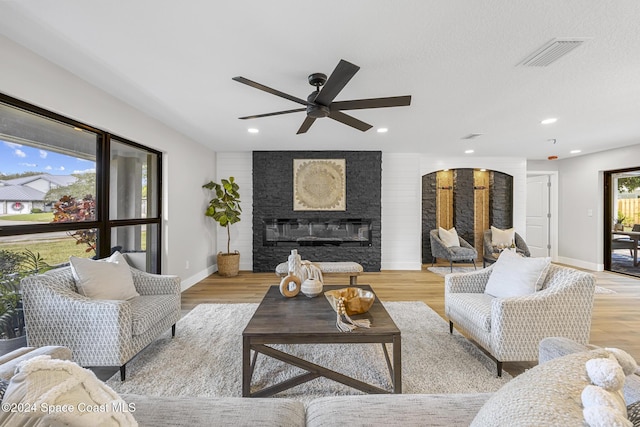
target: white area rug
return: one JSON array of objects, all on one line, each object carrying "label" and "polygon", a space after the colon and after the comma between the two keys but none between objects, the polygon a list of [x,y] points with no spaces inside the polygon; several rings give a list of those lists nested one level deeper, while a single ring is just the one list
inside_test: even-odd
[{"label": "white area rug", "polygon": [[[118,392],[167,396],[206,396],[210,397],[241,396],[241,334],[258,304],[201,304],[177,323],[176,337],[172,339],[168,331],[127,364],[127,380],[120,382],[118,373],[106,382]],[[423,302],[389,302],[384,305],[402,332],[402,378],[403,393],[454,393],[495,391],[511,378],[505,371],[500,379],[495,376],[495,363],[459,333],[449,334],[449,324]],[[299,355],[306,359],[386,389],[392,388],[381,344],[325,345],[280,345],[276,347]],[[276,395],[307,401],[320,396],[348,394],[361,394],[361,392],[324,378],[319,378]],[[259,354],[252,384],[262,387],[303,372],[296,368]]]},{"label": "white area rug", "polygon": [[[446,275],[451,273],[450,267],[428,267],[427,269],[432,272],[439,275],[444,277]],[[597,294],[615,294],[616,291],[596,285],[595,292]],[[474,267],[453,267],[453,273],[466,273],[474,271]]]}]

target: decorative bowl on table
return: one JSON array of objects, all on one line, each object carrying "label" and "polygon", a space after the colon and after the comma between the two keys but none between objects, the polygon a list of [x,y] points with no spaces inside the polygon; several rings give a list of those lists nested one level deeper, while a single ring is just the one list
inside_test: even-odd
[{"label": "decorative bowl on table", "polygon": [[373,304],[375,299],[375,293],[355,287],[349,287],[341,289],[328,291],[324,293],[327,299],[335,311],[338,312],[338,305],[340,298],[343,298],[346,314],[349,315],[361,314],[367,312]]}]

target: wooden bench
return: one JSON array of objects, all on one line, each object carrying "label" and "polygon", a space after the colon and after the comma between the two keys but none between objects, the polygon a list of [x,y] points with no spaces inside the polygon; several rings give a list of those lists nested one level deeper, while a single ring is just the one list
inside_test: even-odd
[{"label": "wooden bench", "polygon": [[[334,273],[339,274],[348,274],[350,277],[350,285],[354,285],[357,284],[357,278],[359,274],[363,272],[363,267],[359,264],[355,262],[313,262],[313,264],[319,268],[323,274],[327,273],[328,274]],[[286,276],[288,273],[288,263],[284,262],[279,264],[276,268],[276,274],[282,277]]]}]

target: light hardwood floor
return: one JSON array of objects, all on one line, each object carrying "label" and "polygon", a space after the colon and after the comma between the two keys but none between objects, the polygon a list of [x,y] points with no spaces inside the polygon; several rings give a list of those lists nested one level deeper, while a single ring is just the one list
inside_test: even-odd
[{"label": "light hardwood floor", "polygon": [[[622,348],[630,353],[635,359],[640,361],[640,280],[624,275],[605,272],[596,272],[597,284],[616,292],[609,294],[596,294],[595,298],[591,332],[591,343],[603,346]],[[428,271],[426,264],[421,271],[385,271],[373,273],[363,273],[358,279],[359,284],[370,284],[381,301],[423,301],[444,318],[444,278]],[[227,278],[214,274],[185,291],[182,296],[183,311],[187,312],[198,304],[205,303],[225,303],[260,302],[269,285],[279,284],[279,278],[273,273],[256,273],[241,271],[237,277]],[[504,369],[512,375],[517,375],[535,363],[504,363]],[[348,284],[348,277],[339,275],[325,275],[325,284]]]}]

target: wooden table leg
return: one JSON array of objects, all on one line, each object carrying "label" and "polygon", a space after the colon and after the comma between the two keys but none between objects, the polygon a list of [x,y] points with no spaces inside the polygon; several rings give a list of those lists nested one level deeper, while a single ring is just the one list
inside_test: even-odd
[{"label": "wooden table leg", "polygon": [[250,397],[251,391],[250,392],[252,372],[251,359],[251,348],[250,341],[249,337],[243,337],[242,360],[242,397]]},{"label": "wooden table leg", "polygon": [[396,335],[393,340],[393,363],[394,367],[393,371],[394,375],[393,382],[393,393],[400,394],[402,393],[402,383],[401,360],[401,335]]}]

